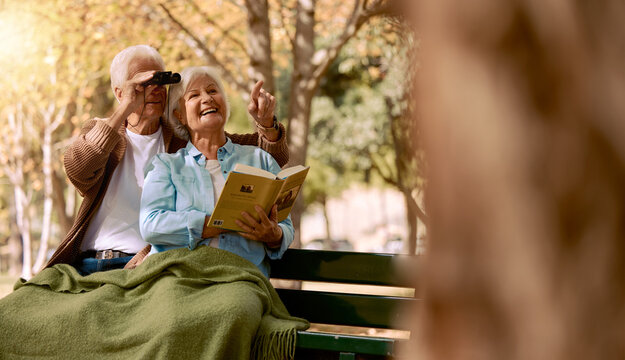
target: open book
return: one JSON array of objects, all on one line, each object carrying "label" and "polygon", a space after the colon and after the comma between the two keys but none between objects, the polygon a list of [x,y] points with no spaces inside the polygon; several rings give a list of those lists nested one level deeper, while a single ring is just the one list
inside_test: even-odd
[{"label": "open book", "polygon": [[210,226],[237,231],[244,231],[235,223],[235,219],[242,220],[241,212],[246,211],[258,221],[258,215],[254,208],[256,204],[260,205],[268,215],[274,203],[278,205],[277,222],[282,221],[287,218],[300,191],[308,172],[309,167],[298,165],[280,171],[277,175],[259,168],[237,163],[228,176],[224,187],[209,221]]}]

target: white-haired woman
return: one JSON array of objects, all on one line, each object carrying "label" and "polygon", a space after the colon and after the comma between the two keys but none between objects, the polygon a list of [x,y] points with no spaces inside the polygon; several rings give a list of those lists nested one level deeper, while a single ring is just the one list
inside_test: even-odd
[{"label": "white-haired woman", "polygon": [[[247,232],[225,232],[206,226],[228,174],[238,162],[276,173],[280,171],[280,167],[271,155],[257,147],[234,144],[223,130],[230,112],[229,104],[218,72],[213,67],[187,67],[181,73],[181,82],[170,88],[171,113],[169,118],[178,137],[190,139],[187,146],[172,154],[157,154],[147,169],[141,203],[140,222],[142,237],[152,245],[152,253],[183,247],[193,249],[199,245],[208,245],[232,252],[252,262],[267,276],[269,272],[268,258],[280,258],[292,241],[294,232],[290,217],[278,224],[276,220],[277,208],[273,206],[270,214],[266,214],[260,207],[256,209],[261,220],[257,221],[249,214],[244,212],[238,224]],[[250,112],[254,117],[273,118],[276,98],[262,89],[262,82],[258,82],[253,89]],[[260,122],[267,119],[255,119]]]}]

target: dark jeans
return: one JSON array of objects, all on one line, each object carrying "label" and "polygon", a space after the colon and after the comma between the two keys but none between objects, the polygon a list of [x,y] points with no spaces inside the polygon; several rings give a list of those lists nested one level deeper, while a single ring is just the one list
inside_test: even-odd
[{"label": "dark jeans", "polygon": [[78,272],[84,276],[88,275],[95,272],[111,270],[116,269],[121,269],[132,259],[132,255],[127,257],[123,257],[110,259],[103,259],[87,258],[79,259],[74,265]]}]

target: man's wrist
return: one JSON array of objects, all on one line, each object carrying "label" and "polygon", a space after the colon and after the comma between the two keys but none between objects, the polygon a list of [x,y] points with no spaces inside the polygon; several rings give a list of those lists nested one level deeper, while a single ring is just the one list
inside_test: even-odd
[{"label": "man's wrist", "polygon": [[272,130],[278,131],[280,130],[278,121],[276,116],[274,114],[273,119],[273,123],[271,126],[267,127],[264,126],[257,121],[255,121],[256,127],[261,130],[268,131],[274,131]]}]

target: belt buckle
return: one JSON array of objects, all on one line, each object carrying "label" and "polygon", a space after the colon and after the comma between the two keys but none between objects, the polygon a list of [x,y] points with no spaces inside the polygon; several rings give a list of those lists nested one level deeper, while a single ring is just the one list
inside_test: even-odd
[{"label": "belt buckle", "polygon": [[113,250],[103,250],[102,253],[102,258],[105,259],[113,259],[114,255]]}]

